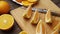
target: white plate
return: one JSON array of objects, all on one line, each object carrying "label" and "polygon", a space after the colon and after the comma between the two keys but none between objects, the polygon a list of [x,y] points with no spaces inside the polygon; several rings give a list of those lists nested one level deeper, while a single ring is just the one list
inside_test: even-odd
[{"label": "white plate", "polygon": [[15,2],[20,5],[24,5],[22,3],[15,1],[17,0],[13,0],[11,1]]}]

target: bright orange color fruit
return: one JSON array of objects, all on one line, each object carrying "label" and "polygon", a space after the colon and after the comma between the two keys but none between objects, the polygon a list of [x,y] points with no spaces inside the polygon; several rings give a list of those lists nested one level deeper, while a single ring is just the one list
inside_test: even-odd
[{"label": "bright orange color fruit", "polygon": [[8,14],[4,14],[0,16],[0,29],[3,30],[7,30],[13,26],[14,22],[14,20],[12,16]]},{"label": "bright orange color fruit", "polygon": [[10,4],[9,6],[8,2],[4,1],[0,1],[0,14],[4,14],[8,13],[10,9]]}]

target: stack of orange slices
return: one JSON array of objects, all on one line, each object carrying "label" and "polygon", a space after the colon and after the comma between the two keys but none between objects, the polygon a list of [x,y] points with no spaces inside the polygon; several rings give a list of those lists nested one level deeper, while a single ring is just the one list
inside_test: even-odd
[{"label": "stack of orange slices", "polygon": [[35,4],[37,0],[17,0],[17,1],[22,3],[24,6],[28,6],[32,4]]}]

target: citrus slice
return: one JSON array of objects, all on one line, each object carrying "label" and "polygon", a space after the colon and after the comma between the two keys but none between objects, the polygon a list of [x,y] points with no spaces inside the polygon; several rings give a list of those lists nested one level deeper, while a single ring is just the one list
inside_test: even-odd
[{"label": "citrus slice", "polygon": [[15,1],[21,2],[24,0],[17,0]]},{"label": "citrus slice", "polygon": [[58,30],[56,30],[51,33],[52,34],[59,34]]},{"label": "citrus slice", "polygon": [[29,18],[27,19],[31,18],[32,14],[32,9],[31,5],[26,9],[26,13],[24,13],[23,17],[25,18]]},{"label": "citrus slice", "polygon": [[52,19],[51,16],[52,18],[51,13],[49,9],[48,10],[45,16],[45,22],[48,23],[52,23]]},{"label": "citrus slice", "polygon": [[27,32],[23,31],[18,34],[27,34]]},{"label": "citrus slice", "polygon": [[34,4],[27,1],[22,1],[22,3],[24,6],[28,6]]},{"label": "citrus slice", "polygon": [[54,28],[53,30],[59,29],[60,31],[59,27],[60,29],[60,23],[58,23]]},{"label": "citrus slice", "polygon": [[36,34],[46,34],[46,30],[42,20],[41,19],[37,25],[36,32]]},{"label": "citrus slice", "polygon": [[37,24],[40,18],[40,16],[38,10],[36,9],[32,17],[31,22],[33,24]]},{"label": "citrus slice", "polygon": [[36,2],[38,0],[27,0],[30,2]]},{"label": "citrus slice", "polygon": [[14,20],[12,16],[8,14],[4,14],[0,16],[0,29],[2,30],[6,30],[12,27],[14,23]]}]

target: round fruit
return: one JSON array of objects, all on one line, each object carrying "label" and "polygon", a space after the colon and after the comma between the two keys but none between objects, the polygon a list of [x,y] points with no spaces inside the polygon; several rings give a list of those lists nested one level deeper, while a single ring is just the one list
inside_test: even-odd
[{"label": "round fruit", "polygon": [[10,4],[9,6],[8,2],[4,1],[0,1],[0,14],[4,14],[8,13],[10,9]]},{"label": "round fruit", "polygon": [[0,16],[0,29],[3,30],[7,30],[13,26],[14,22],[14,20],[12,16],[8,14],[4,14]]}]

